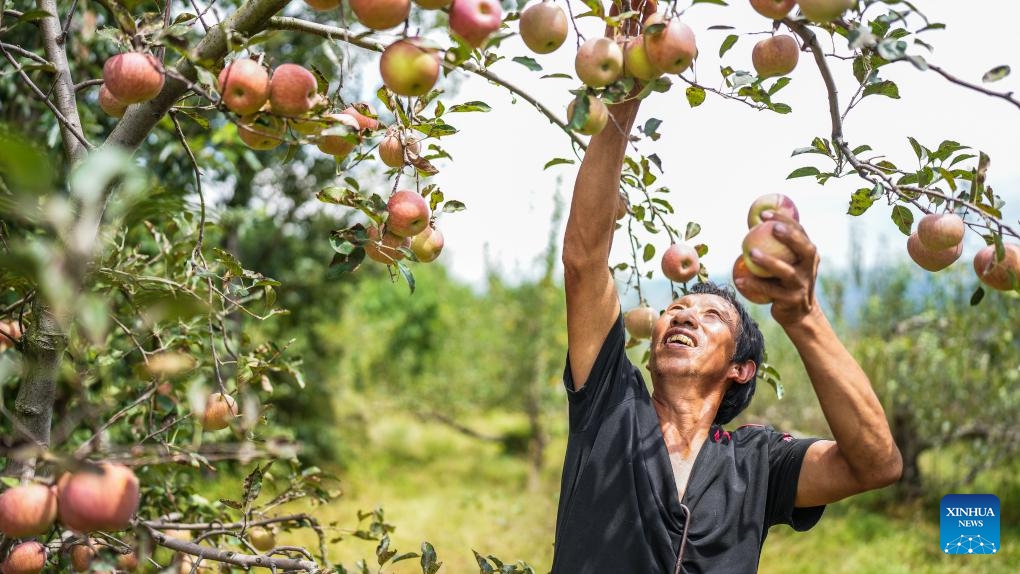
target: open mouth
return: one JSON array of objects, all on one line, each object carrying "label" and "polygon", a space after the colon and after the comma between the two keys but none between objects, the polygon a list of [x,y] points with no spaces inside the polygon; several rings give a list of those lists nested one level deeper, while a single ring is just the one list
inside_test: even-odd
[{"label": "open mouth", "polygon": [[664,344],[669,347],[695,347],[696,345],[695,340],[690,336],[684,333],[677,331],[668,332],[664,340]]}]

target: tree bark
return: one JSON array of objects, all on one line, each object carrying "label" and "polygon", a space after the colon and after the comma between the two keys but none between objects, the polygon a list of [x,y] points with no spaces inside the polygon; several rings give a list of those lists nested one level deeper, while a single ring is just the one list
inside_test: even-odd
[{"label": "tree bark", "polygon": [[46,55],[57,71],[53,91],[54,103],[68,122],[68,126],[61,124],[62,139],[65,155],[72,166],[84,158],[86,149],[73,132],[83,133],[80,117],[77,110],[74,82],[70,72],[56,0],[37,0],[37,8],[49,12],[52,16],[43,18],[38,22]]}]

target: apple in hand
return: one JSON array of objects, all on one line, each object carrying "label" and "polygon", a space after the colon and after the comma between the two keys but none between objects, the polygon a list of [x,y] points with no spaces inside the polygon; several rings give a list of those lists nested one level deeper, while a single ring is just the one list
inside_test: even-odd
[{"label": "apple in hand", "polygon": [[699,257],[696,250],[687,243],[674,243],[664,252],[661,261],[661,268],[664,275],[672,282],[685,283],[696,277],[700,269]]},{"label": "apple in hand", "polygon": [[1008,291],[1020,288],[1020,244],[1004,244],[1004,258],[1001,262],[996,260],[995,245],[988,245],[978,252],[973,261],[975,271],[981,282],[995,290]]},{"label": "apple in hand", "polygon": [[955,246],[963,241],[966,228],[964,221],[960,216],[954,213],[947,213],[943,214],[927,214],[919,221],[916,232],[921,243],[928,249],[937,250],[945,249]]},{"label": "apple in hand", "polygon": [[151,55],[134,52],[128,52],[116,55],[106,61],[103,68],[103,76],[104,84],[113,96],[125,104],[140,103],[151,99],[160,93],[164,84],[164,70],[161,62]]},{"label": "apple in hand", "polygon": [[108,89],[104,83],[100,88],[98,99],[99,106],[106,114],[112,117],[121,118],[126,111],[128,104],[121,101],[114,96]]},{"label": "apple in hand", "polygon": [[430,225],[421,232],[414,236],[411,240],[410,248],[420,262],[426,263],[434,261],[440,254],[444,246],[444,237],[440,230]]},{"label": "apple in hand", "polygon": [[375,261],[389,265],[397,262],[407,257],[400,248],[410,248],[411,240],[408,238],[401,237],[387,231],[380,234],[379,228],[375,226],[370,226],[367,231],[369,241],[364,246],[367,257]]},{"label": "apple in hand", "polygon": [[0,565],[0,573],[5,574],[39,574],[45,566],[47,555],[45,545],[35,541],[28,541],[13,546],[5,559]]},{"label": "apple in hand", "polygon": [[542,1],[528,7],[521,13],[519,27],[521,37],[527,47],[532,51],[538,54],[548,54],[558,49],[566,40],[568,33],[568,20],[566,14],[560,6],[553,2]]},{"label": "apple in hand", "polygon": [[[595,135],[602,131],[608,123],[609,117],[608,109],[602,100],[591,95],[586,96],[589,105],[588,116],[584,123],[577,131],[582,134],[589,135]],[[567,113],[567,123],[570,124],[574,114],[575,104],[577,100],[575,99],[568,104]]]},{"label": "apple in hand", "polygon": [[367,27],[376,30],[384,30],[395,27],[405,21],[410,13],[410,0],[349,0],[349,4],[357,19]]},{"label": "apple in hand", "polygon": [[247,58],[242,58],[233,61],[222,70],[218,79],[219,89],[223,103],[231,111],[239,115],[249,115],[259,111],[268,99],[270,82],[268,73],[259,63]]},{"label": "apple in hand", "polygon": [[285,63],[277,67],[274,71],[270,81],[269,100],[273,113],[282,116],[298,116],[307,112],[318,102],[317,83],[315,76],[308,70],[300,65]]},{"label": "apple in hand", "polygon": [[747,219],[748,227],[750,229],[763,222],[761,214],[766,211],[771,211],[779,215],[785,216],[799,222],[799,213],[796,206],[790,198],[785,195],[777,193],[762,195],[753,202],[750,208]]},{"label": "apple in hand", "polygon": [[[690,67],[697,54],[697,49],[694,31],[675,16],[665,21],[662,15],[657,13],[649,17],[645,22],[645,47],[652,65],[666,73],[678,74]],[[647,31],[652,26],[662,29]],[[665,27],[657,26],[662,23]]]},{"label": "apple in hand", "polygon": [[316,144],[319,150],[334,157],[339,160],[345,157],[353,151],[360,141],[360,126],[357,120],[349,114],[338,113],[325,116],[331,122],[325,131],[317,137]]},{"label": "apple in hand", "polygon": [[411,237],[423,231],[429,223],[430,213],[428,205],[422,196],[416,192],[408,190],[402,190],[394,193],[390,198],[387,204],[388,217],[386,224],[387,232],[400,237]]},{"label": "apple in hand", "polygon": [[452,31],[465,41],[469,45],[475,48],[480,47],[491,34],[500,28],[502,20],[502,10],[498,0],[454,0],[450,9],[449,24]]},{"label": "apple in hand", "polygon": [[575,70],[578,77],[582,82],[591,87],[598,88],[606,86],[614,82],[620,75],[623,69],[623,53],[619,45],[613,39],[603,37],[589,39],[579,48],[575,57]]},{"label": "apple in hand", "polygon": [[662,70],[656,68],[649,58],[643,36],[629,37],[623,47],[624,57],[624,61],[623,74],[644,81],[650,81],[659,77],[663,74]]},{"label": "apple in hand", "polygon": [[255,150],[263,151],[272,149],[282,144],[285,131],[284,123],[277,117],[272,115],[263,114],[259,115],[247,116],[241,118],[237,125],[239,138],[249,147]]},{"label": "apple in hand", "polygon": [[654,324],[659,318],[659,313],[645,304],[625,312],[624,321],[626,329],[633,339],[647,339],[651,338]]},{"label": "apple in hand", "polygon": [[427,94],[434,86],[439,76],[440,62],[434,50],[424,47],[418,38],[408,38],[396,41],[385,49],[380,60],[380,70],[385,86],[398,95],[407,96],[421,96]]},{"label": "apple in hand", "polygon": [[758,278],[747,268],[744,256],[740,255],[735,262],[732,271],[732,278],[737,289],[743,296],[753,303],[762,304],[768,304],[772,302],[772,298],[755,288],[750,282]]},{"label": "apple in hand", "polygon": [[789,35],[781,34],[757,42],[752,51],[752,63],[759,77],[766,78],[787,75],[795,69],[799,60],[800,49],[796,40]]},{"label": "apple in hand", "polygon": [[850,9],[854,4],[855,0],[797,0],[800,10],[807,19],[819,23],[828,23],[841,17],[846,10]]},{"label": "apple in hand", "polygon": [[962,253],[962,242],[949,248],[936,250],[930,249],[923,244],[915,231],[909,236],[907,244],[907,250],[910,257],[921,267],[930,272],[936,272],[946,268],[958,259]]},{"label": "apple in hand", "polygon": [[785,17],[796,3],[796,0],[750,0],[751,6],[760,14],[768,18],[775,20],[779,20]]},{"label": "apple in hand", "polygon": [[743,252],[748,270],[758,277],[767,278],[774,276],[768,270],[758,264],[752,259],[751,251],[756,250],[790,264],[795,264],[798,259],[797,255],[784,243],[774,236],[774,227],[780,223],[774,220],[769,220],[756,226],[749,231],[743,242]]}]

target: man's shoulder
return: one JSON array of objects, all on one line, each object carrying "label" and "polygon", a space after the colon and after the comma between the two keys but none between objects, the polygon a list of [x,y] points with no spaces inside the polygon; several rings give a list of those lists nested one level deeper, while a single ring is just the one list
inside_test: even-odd
[{"label": "man's shoulder", "polygon": [[772,425],[758,424],[745,424],[735,428],[731,431],[721,430],[724,437],[736,446],[749,446],[781,441],[782,442],[788,442],[796,439],[791,434],[777,430]]}]

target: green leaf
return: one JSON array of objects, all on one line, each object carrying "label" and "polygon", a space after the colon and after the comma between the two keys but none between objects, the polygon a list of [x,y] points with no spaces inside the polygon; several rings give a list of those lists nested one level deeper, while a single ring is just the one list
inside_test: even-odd
[{"label": "green leaf", "polygon": [[28,23],[44,19],[50,17],[54,17],[53,14],[45,10],[39,9],[25,11],[17,20],[20,23]]},{"label": "green leaf", "polygon": [[791,179],[810,176],[816,176],[821,173],[819,169],[815,167],[811,166],[805,166],[807,167],[802,167],[795,170],[788,175],[786,179]]},{"label": "green leaf", "polygon": [[512,62],[513,61],[527,68],[532,71],[542,71],[543,67],[534,59],[530,57],[524,56],[519,56],[512,58]]},{"label": "green leaf", "polygon": [[768,93],[769,96],[773,95],[788,85],[792,80],[789,76],[784,76],[780,78],[769,88]]},{"label": "green leaf", "polygon": [[558,73],[548,74],[540,76],[540,79],[573,79],[573,76],[562,72]]},{"label": "green leaf", "polygon": [[913,213],[907,208],[901,205],[898,205],[894,207],[892,214],[892,219],[902,233],[906,236],[910,236],[914,217]]},{"label": "green leaf", "polygon": [[397,549],[390,549],[390,539],[388,535],[384,535],[381,539],[376,549],[376,553],[378,564],[381,566],[387,562],[397,553]]},{"label": "green leaf", "polygon": [[244,481],[244,501],[246,507],[257,498],[261,492],[264,473],[262,468],[257,465],[247,476]]},{"label": "green leaf", "polygon": [[487,112],[491,111],[491,107],[483,101],[471,101],[463,104],[459,104],[452,106],[448,111],[452,113],[457,112]]},{"label": "green leaf", "polygon": [[442,211],[445,213],[453,213],[465,210],[466,208],[465,203],[455,200],[448,200],[443,206]]},{"label": "green leaf", "polygon": [[719,57],[721,57],[734,46],[737,42],[739,38],[736,34],[729,34],[725,39],[721,45],[719,51]]},{"label": "green leaf", "polygon": [[645,245],[643,252],[643,261],[647,262],[651,260],[654,256],[656,251],[654,246],[650,243]]},{"label": "green leaf", "polygon": [[701,226],[694,222],[689,222],[686,228],[684,237],[685,241],[689,241],[693,238],[697,236],[701,231]]},{"label": "green leaf", "polygon": [[981,285],[979,285],[973,294],[970,300],[970,305],[975,306],[979,304],[983,299],[985,295],[985,291]]},{"label": "green leaf", "polygon": [[876,199],[873,197],[872,190],[868,188],[863,188],[854,192],[851,197],[849,208],[847,214],[854,216],[859,216],[866,212],[874,203]]},{"label": "green leaf", "polygon": [[575,164],[575,160],[568,159],[564,158],[555,158],[544,164],[543,171],[553,166],[566,164],[567,165],[571,165]]},{"label": "green leaf", "polygon": [[641,132],[654,141],[657,141],[661,136],[657,131],[662,122],[662,120],[655,118],[651,118],[643,125]]},{"label": "green leaf", "polygon": [[690,107],[694,108],[700,106],[706,100],[706,93],[703,88],[696,86],[689,86],[686,91],[686,96]]},{"label": "green leaf", "polygon": [[423,574],[436,574],[443,562],[438,562],[436,553],[433,545],[426,541],[421,543],[421,565]]},{"label": "green leaf", "polygon": [[899,99],[900,97],[898,87],[894,82],[887,80],[868,85],[863,92],[864,97],[871,95],[882,95],[894,99]]},{"label": "green leaf", "polygon": [[993,68],[983,75],[982,80],[985,83],[990,83],[998,81],[1008,76],[1011,72],[1010,66],[1006,65],[1002,65]]}]

